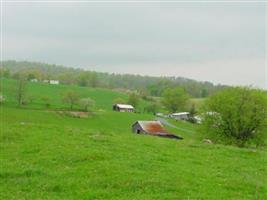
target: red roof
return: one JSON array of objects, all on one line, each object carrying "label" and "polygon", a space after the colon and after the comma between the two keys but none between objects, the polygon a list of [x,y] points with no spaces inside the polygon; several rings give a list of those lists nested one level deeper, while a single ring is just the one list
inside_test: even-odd
[{"label": "red roof", "polygon": [[138,121],[134,124],[138,123],[145,132],[152,135],[166,137],[181,139],[183,139],[180,137],[175,135],[168,132],[159,121]]}]

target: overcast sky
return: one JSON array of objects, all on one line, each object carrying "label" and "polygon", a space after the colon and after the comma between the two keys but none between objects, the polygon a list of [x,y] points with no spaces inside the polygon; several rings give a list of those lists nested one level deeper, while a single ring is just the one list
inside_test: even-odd
[{"label": "overcast sky", "polygon": [[161,3],[19,3],[3,2],[3,59],[38,61],[75,67],[80,67],[90,70],[119,73],[131,73],[145,75],[161,76],[165,75],[174,76],[180,76],[219,83],[234,85],[252,85],[266,89],[266,8],[264,3]]}]

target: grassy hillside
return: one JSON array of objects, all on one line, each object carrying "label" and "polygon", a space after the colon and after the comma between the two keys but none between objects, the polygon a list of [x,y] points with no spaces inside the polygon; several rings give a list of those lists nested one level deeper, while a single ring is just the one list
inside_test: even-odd
[{"label": "grassy hillside", "polygon": [[[263,149],[256,150],[219,145],[205,144],[198,140],[197,126],[183,122],[174,122],[178,129],[168,128],[171,132],[183,136],[185,140],[175,140],[150,136],[131,134],[131,125],[135,120],[155,119],[152,115],[128,113],[118,113],[110,110],[113,97],[128,98],[122,94],[106,90],[72,87],[83,96],[89,96],[97,101],[98,110],[87,118],[74,118],[64,115],[52,110],[45,110],[36,99],[36,104],[30,105],[25,109],[18,108],[14,105],[9,88],[13,87],[13,82],[9,80],[4,85],[4,90],[9,102],[1,106],[0,169],[0,199],[139,199],[267,199],[267,152]],[[61,92],[70,88],[63,86],[44,85],[31,83],[27,91],[36,96],[47,94],[52,96],[54,108],[62,107],[60,97]]]},{"label": "grassy hillside", "polygon": [[[33,103],[31,103],[26,107],[35,108],[43,108],[44,104],[41,99],[44,97],[49,97],[51,104],[51,108],[65,108],[69,105],[62,104],[62,97],[64,93],[70,90],[76,91],[80,96],[82,98],[90,97],[96,101],[96,107],[103,109],[112,109],[113,100],[117,98],[121,98],[127,100],[127,96],[124,94],[105,89],[96,88],[80,87],[74,85],[70,86],[60,85],[52,85],[44,83],[36,83],[28,82],[26,89],[26,96],[33,98]],[[3,79],[3,93],[7,99],[9,104],[14,106],[16,103],[15,94],[16,80],[8,79]]]}]

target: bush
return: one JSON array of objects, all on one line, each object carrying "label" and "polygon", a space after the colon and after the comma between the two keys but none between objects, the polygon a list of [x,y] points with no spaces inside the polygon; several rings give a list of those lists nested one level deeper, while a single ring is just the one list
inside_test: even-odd
[{"label": "bush", "polygon": [[113,100],[113,104],[126,104],[126,101],[124,99],[120,98],[117,98]]},{"label": "bush", "polygon": [[239,87],[226,89],[214,95],[208,99],[205,103],[204,108],[204,112],[203,129],[206,133],[210,133],[213,138],[218,141],[223,142],[235,144],[239,146],[243,146],[249,143],[253,143],[257,145],[264,143],[264,136],[266,132],[267,102],[266,94],[263,91],[249,88]]},{"label": "bush", "polygon": [[5,98],[1,93],[0,96],[0,104],[3,104],[4,103],[6,99]]},{"label": "bush", "polygon": [[171,89],[171,88],[164,90],[163,95],[162,103],[166,108],[169,111],[173,113],[177,112],[178,111],[183,111],[185,108],[186,104],[187,104],[189,99],[189,95],[184,91],[184,89],[178,87]]},{"label": "bush", "polygon": [[50,103],[50,98],[46,96],[43,96],[41,99],[41,100],[44,104],[46,108],[49,108],[51,104]]},{"label": "bush", "polygon": [[83,111],[87,112],[89,109],[90,108],[94,106],[95,105],[95,101],[90,98],[84,98],[80,100],[79,103],[82,108]]},{"label": "bush", "polygon": [[135,93],[131,93],[133,94],[130,94],[128,101],[128,105],[129,104],[136,108],[139,104],[140,100],[139,96]]},{"label": "bush", "polygon": [[149,113],[153,113],[155,115],[159,110],[159,105],[156,103],[152,103],[150,104],[145,107],[145,111]]},{"label": "bush", "polygon": [[76,106],[79,102],[79,94],[77,92],[73,91],[67,91],[63,96],[62,100],[63,102],[64,103],[69,104],[70,108],[70,110],[72,110],[75,104]]}]

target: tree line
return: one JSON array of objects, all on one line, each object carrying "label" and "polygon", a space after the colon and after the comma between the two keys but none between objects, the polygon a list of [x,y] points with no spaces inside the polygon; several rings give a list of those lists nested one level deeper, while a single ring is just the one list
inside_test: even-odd
[{"label": "tree line", "polygon": [[114,89],[134,90],[142,95],[157,96],[162,96],[165,89],[179,87],[183,89],[194,98],[206,97],[211,95],[220,90],[224,89],[227,86],[221,85],[215,85],[209,82],[202,82],[180,77],[157,77],[136,75],[111,73],[103,73],[74,68],[35,62],[19,61],[3,61],[0,72],[2,76],[12,78],[18,79],[20,73],[24,73],[29,81],[30,79],[47,80],[59,80],[63,84],[75,84],[84,87],[98,87]]}]

